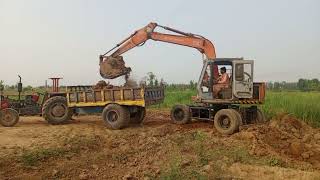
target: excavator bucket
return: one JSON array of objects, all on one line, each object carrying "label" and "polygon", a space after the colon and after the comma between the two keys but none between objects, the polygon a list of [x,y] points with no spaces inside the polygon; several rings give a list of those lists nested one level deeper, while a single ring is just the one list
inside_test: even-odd
[{"label": "excavator bucket", "polygon": [[129,74],[131,72],[131,68],[125,66],[125,63],[122,56],[113,57],[109,56],[107,56],[100,59],[100,73],[103,78],[108,79],[112,79],[116,78],[120,76]]}]

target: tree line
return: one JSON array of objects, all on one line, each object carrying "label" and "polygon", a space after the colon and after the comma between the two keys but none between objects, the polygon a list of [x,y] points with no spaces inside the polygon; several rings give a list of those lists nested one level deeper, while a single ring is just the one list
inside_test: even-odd
[{"label": "tree line", "polygon": [[317,78],[311,79],[305,79],[301,78],[296,82],[288,82],[284,81],[280,82],[268,82],[267,85],[267,89],[274,90],[292,90],[311,91],[320,91],[320,82]]},{"label": "tree line", "polygon": [[[291,90],[312,91],[320,91],[320,83],[319,79],[316,78],[312,79],[305,79],[301,78],[296,82],[288,82],[284,81],[278,82],[268,82],[266,83],[267,87],[267,89],[272,90],[278,91],[285,90]],[[187,84],[178,84],[174,83],[170,84],[166,83],[162,78],[158,80],[155,74],[151,72],[149,72],[145,78],[138,84],[142,85],[153,86],[158,86],[165,85],[167,89],[168,88],[173,90],[175,89],[179,90],[190,89],[196,89],[197,85],[197,82],[193,81],[191,81]],[[5,86],[4,81],[0,80],[0,91],[7,90],[13,90],[17,89],[17,85],[6,85]],[[23,88],[23,91],[28,91],[32,90],[32,86],[27,86]]]}]

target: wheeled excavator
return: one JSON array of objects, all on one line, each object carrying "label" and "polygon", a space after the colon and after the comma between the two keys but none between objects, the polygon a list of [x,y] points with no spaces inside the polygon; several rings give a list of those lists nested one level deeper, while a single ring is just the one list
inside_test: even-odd
[{"label": "wheeled excavator", "polygon": [[[136,31],[104,54],[100,56],[100,73],[103,78],[109,79],[113,79],[123,75],[127,76],[130,72],[131,68],[125,66],[122,55],[126,52],[136,47],[142,46],[148,40],[160,41],[194,48],[198,50],[204,55],[203,66],[197,86],[197,96],[191,98],[195,102],[191,105],[183,105],[179,104],[174,106],[171,111],[171,118],[174,123],[179,124],[185,124],[191,122],[191,119],[213,121],[215,127],[220,133],[227,134],[235,133],[239,130],[239,126],[247,124],[264,122],[266,119],[257,105],[263,104],[265,97],[265,82],[253,82],[253,75],[254,61],[241,58],[216,58],[215,47],[211,41],[200,35],[185,32],[172,28],[160,25],[152,22],[146,26]],[[217,79],[219,75],[218,69],[222,67],[226,68],[230,81],[229,85],[222,89],[217,93],[219,97],[214,97],[214,90],[213,86],[217,83]],[[158,27],[171,32],[171,34],[157,32],[154,30]]]}]

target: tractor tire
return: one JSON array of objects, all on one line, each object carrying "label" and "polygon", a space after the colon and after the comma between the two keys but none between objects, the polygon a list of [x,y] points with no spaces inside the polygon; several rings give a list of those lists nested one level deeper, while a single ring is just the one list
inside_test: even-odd
[{"label": "tractor tire", "polygon": [[235,110],[229,109],[221,109],[215,114],[214,121],[214,125],[218,132],[222,133],[220,134],[228,135],[232,134],[238,131],[239,129],[240,122],[239,121],[238,116]]},{"label": "tractor tire", "polygon": [[257,112],[256,123],[260,124],[263,123],[267,122],[267,120],[264,115],[262,111],[259,109],[257,109]]},{"label": "tractor tire", "polygon": [[14,109],[10,108],[7,108],[0,110],[0,124],[5,127],[11,127],[15,125],[19,120],[19,113]]},{"label": "tractor tire", "polygon": [[125,127],[129,124],[130,118],[130,113],[127,107],[116,104],[108,104],[104,109],[102,113],[102,117],[108,128],[113,129],[121,129]]},{"label": "tractor tire", "polygon": [[137,124],[142,124],[146,114],[146,110],[145,107],[138,107],[138,108],[137,112],[130,114],[130,123]]},{"label": "tractor tire", "polygon": [[173,123],[178,124],[186,124],[190,122],[191,121],[190,112],[190,108],[186,105],[176,105],[172,108],[171,113],[171,119]]},{"label": "tractor tire", "polygon": [[62,124],[66,122],[70,119],[70,110],[68,107],[66,98],[62,96],[56,96],[52,97],[45,102],[42,108],[42,116],[48,123],[53,125]]}]

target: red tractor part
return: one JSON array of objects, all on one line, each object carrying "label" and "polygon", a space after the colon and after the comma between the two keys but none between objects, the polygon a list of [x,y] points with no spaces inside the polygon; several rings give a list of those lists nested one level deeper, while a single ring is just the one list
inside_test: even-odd
[{"label": "red tractor part", "polygon": [[0,111],[2,109],[9,108],[9,104],[8,100],[5,100],[4,97],[1,101]]},{"label": "red tractor part", "polygon": [[52,88],[52,92],[59,92],[59,80],[63,78],[56,77],[54,78],[48,78],[51,79],[53,83]]}]

